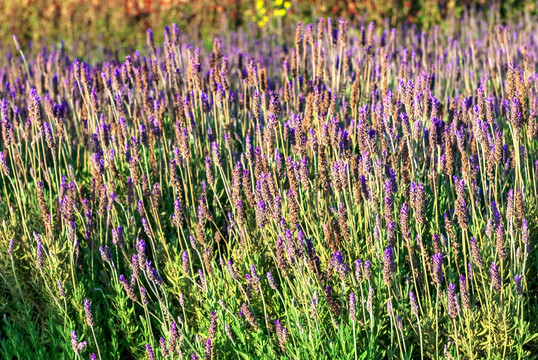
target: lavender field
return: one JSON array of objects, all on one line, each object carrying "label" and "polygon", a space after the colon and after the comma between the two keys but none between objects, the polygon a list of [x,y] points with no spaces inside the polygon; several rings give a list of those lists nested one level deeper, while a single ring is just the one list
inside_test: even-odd
[{"label": "lavender field", "polygon": [[176,25],[154,31],[165,34],[163,43],[148,30],[147,43],[125,56],[97,46],[77,59],[61,44],[31,50],[15,38],[4,45],[0,62],[0,359],[538,359],[538,263],[536,252],[538,213],[538,27],[536,17],[500,24],[479,13],[424,32],[411,25],[397,26],[326,19],[286,27],[281,35],[264,30],[258,38],[248,27],[201,41],[181,33]]}]

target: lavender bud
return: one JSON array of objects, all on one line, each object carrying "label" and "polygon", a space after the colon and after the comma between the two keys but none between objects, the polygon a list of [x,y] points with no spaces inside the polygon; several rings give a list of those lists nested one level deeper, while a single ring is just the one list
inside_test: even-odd
[{"label": "lavender bud", "polygon": [[345,279],[346,271],[346,267],[344,263],[343,256],[340,251],[336,251],[333,256],[332,260],[332,264],[336,270],[339,274],[340,278],[343,281]]},{"label": "lavender bud", "polygon": [[357,320],[356,315],[356,299],[354,293],[352,293],[351,292],[350,297],[349,313],[351,321],[355,322]]},{"label": "lavender bud", "polygon": [[470,298],[468,292],[466,281],[466,279],[464,275],[460,275],[459,282],[460,291],[462,303],[464,308],[469,309],[470,309],[471,305],[470,302]]},{"label": "lavender bud", "polygon": [[132,301],[137,301],[137,298],[134,292],[130,283],[128,282],[127,281],[123,274],[122,274],[119,276],[119,280],[121,284],[122,284],[125,291],[129,297]]},{"label": "lavender bud", "polygon": [[391,276],[393,272],[395,272],[396,268],[393,259],[393,253],[392,249],[389,245],[384,252],[383,265],[383,278],[385,283],[389,286],[390,286],[392,279],[391,281]]},{"label": "lavender bud", "polygon": [[479,267],[481,267],[483,263],[482,264],[482,259],[480,253],[478,245],[475,238],[473,236],[470,241],[471,247],[471,252],[473,259]]},{"label": "lavender bud", "polygon": [[260,287],[260,280],[259,275],[258,275],[254,265],[251,265],[251,276],[253,284],[257,291]]},{"label": "lavender bud", "polygon": [[175,352],[177,342],[179,339],[179,334],[178,330],[177,325],[174,321],[171,325],[170,332],[170,337],[168,343],[168,350],[171,352]]},{"label": "lavender bud", "polygon": [[361,260],[357,259],[355,262],[356,271],[355,269],[355,275],[357,282],[361,283],[363,280],[363,273],[362,264]]},{"label": "lavender bud", "polygon": [[146,246],[144,241],[140,239],[137,239],[136,247],[138,259],[138,263],[140,268],[143,269],[145,268],[146,259],[145,255],[146,256],[145,252]]},{"label": "lavender bud", "polygon": [[147,343],[146,346],[146,352],[148,359],[149,360],[156,360],[156,358],[153,349],[149,343]]},{"label": "lavender bud", "polygon": [[0,151],[0,167],[6,177],[9,177],[10,173],[10,170],[7,164],[7,161],[2,151]]},{"label": "lavender bud", "polygon": [[144,287],[140,286],[141,301],[144,307],[145,306],[149,304],[149,299],[146,291]]},{"label": "lavender bud", "polygon": [[119,225],[116,229],[112,229],[113,239],[112,241],[114,245],[123,248],[124,246],[123,228],[120,226]]},{"label": "lavender bud", "polygon": [[523,277],[517,274],[514,277],[515,284],[516,290],[517,295],[521,296],[523,292],[522,287],[521,280],[522,278]]},{"label": "lavender bud", "polygon": [[[523,219],[522,222],[521,236],[521,240],[527,247],[528,249],[529,242],[529,232],[528,223],[526,219]],[[526,249],[527,252],[529,250],[527,249]]]},{"label": "lavender bud", "polygon": [[233,340],[232,331],[229,326],[228,323],[225,323],[225,332],[227,336],[230,340]]},{"label": "lavender bud", "polygon": [[287,351],[286,350],[285,346],[287,338],[287,332],[286,327],[285,329],[283,325],[278,319],[274,321],[275,329],[280,347],[283,352]]},{"label": "lavender bud", "polygon": [[92,327],[94,326],[94,322],[93,315],[92,316],[90,301],[87,299],[85,299],[84,302],[84,307],[86,322],[88,326]]},{"label": "lavender bud", "polygon": [[210,325],[208,330],[209,334],[209,339],[211,339],[214,341],[216,338],[217,323],[218,317],[215,311],[211,311],[210,318]]},{"label": "lavender bud", "polygon": [[366,279],[366,280],[370,280],[372,275],[371,270],[371,264],[369,260],[366,260],[363,265],[364,275]]},{"label": "lavender bud", "polygon": [[469,260],[468,265],[468,277],[471,281],[472,280],[474,271],[473,268],[472,264]]},{"label": "lavender bud", "polygon": [[448,315],[453,318],[456,318],[458,315],[460,307],[458,300],[457,294],[455,292],[455,285],[452,283],[450,283],[448,288],[447,297],[448,311]]},{"label": "lavender bud", "polygon": [[330,309],[334,316],[338,316],[340,313],[341,308],[340,307],[339,303],[334,298],[332,293],[332,289],[330,285],[327,285],[325,291],[325,295],[327,303]]},{"label": "lavender bud", "polygon": [[182,256],[182,269],[185,275],[187,275],[190,273],[189,264],[189,260],[187,251],[183,251]]},{"label": "lavender bud", "polygon": [[8,250],[8,254],[11,256],[13,256],[14,250],[14,239],[11,239],[9,243]]},{"label": "lavender bud", "polygon": [[443,280],[443,269],[442,271],[443,263],[443,256],[441,253],[437,253],[432,256],[433,262],[433,275],[432,273],[433,280],[436,285],[440,285]]},{"label": "lavender bud", "polygon": [[485,229],[485,232],[488,237],[491,237],[493,232],[493,222],[491,218],[489,218]]},{"label": "lavender bud", "polygon": [[211,339],[207,339],[205,347],[204,359],[207,360],[211,360],[212,356],[213,347],[212,344]]},{"label": "lavender bud", "polygon": [[400,315],[398,315],[396,320],[397,326],[400,331],[403,331],[403,323],[402,319]]},{"label": "lavender bud", "polygon": [[498,292],[501,290],[502,286],[502,280],[499,271],[498,267],[496,266],[494,262],[493,261],[490,270],[490,277],[492,282],[492,286],[494,290]]},{"label": "lavender bud", "polygon": [[132,255],[131,268],[134,276],[137,280],[140,276],[140,272],[139,259],[137,255],[135,254]]},{"label": "lavender bud", "polygon": [[207,291],[207,285],[205,277],[203,272],[200,268],[198,272],[200,280],[200,284],[203,290],[206,291]]},{"label": "lavender bud", "polygon": [[[153,34],[152,30],[148,28],[147,30],[147,34],[146,41],[147,39],[147,44],[151,51],[153,52],[155,51],[154,44]],[[149,347],[149,344],[148,345]]]},{"label": "lavender bud", "polygon": [[83,350],[87,345],[87,343],[86,341],[80,342],[78,342],[76,331],[72,331],[71,342],[72,347],[73,351],[77,354]]},{"label": "lavender bud", "polygon": [[409,292],[410,302],[411,309],[412,313],[416,316],[418,316],[418,313],[419,309],[417,300],[415,295],[413,291]]},{"label": "lavender bud", "polygon": [[268,272],[267,274],[267,278],[270,286],[272,289],[276,291],[277,289],[277,285],[271,273],[272,272]]},{"label": "lavender bud", "polygon": [[498,224],[498,225],[495,232],[496,244],[497,255],[501,261],[505,258],[506,254],[505,245],[505,235],[503,227],[502,222]]},{"label": "lavender bud", "polygon": [[16,50],[20,52],[22,51],[22,49],[19,41],[18,40],[17,36],[15,35],[13,35],[13,39],[15,46]]},{"label": "lavender bud", "polygon": [[43,253],[42,244],[40,240],[37,245],[36,256],[36,267],[38,270],[42,269],[43,265]]},{"label": "lavender bud", "polygon": [[65,298],[65,291],[61,281],[58,281],[58,293],[61,298]]},{"label": "lavender bud", "polygon": [[111,249],[107,246],[106,245],[104,249],[102,246],[99,249],[103,262],[107,262],[107,263],[112,261],[112,254]]},{"label": "lavender bud", "polygon": [[234,280],[238,281],[239,277],[235,269],[231,260],[228,260],[227,264],[230,275]]},{"label": "lavender bud", "polygon": [[161,353],[163,357],[168,358],[169,356],[169,351],[167,347],[166,341],[162,336],[159,341],[160,349],[161,349]]}]

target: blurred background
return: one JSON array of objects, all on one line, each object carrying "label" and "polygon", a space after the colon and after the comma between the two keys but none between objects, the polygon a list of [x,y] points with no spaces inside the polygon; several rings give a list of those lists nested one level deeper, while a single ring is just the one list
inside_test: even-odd
[{"label": "blurred background", "polygon": [[0,42],[11,41],[11,35],[16,34],[21,42],[28,43],[54,42],[63,39],[68,47],[78,41],[89,41],[112,47],[130,47],[144,41],[146,28],[154,29],[157,39],[165,25],[177,23],[182,31],[197,37],[210,36],[225,29],[235,29],[252,23],[259,28],[277,29],[282,23],[307,22],[319,17],[345,18],[351,21],[387,21],[392,26],[410,22],[425,27],[440,24],[448,16],[457,17],[468,11],[482,11],[492,13],[500,21],[526,13],[534,16],[538,11],[537,0],[507,0],[493,3],[489,0],[360,0],[145,0],[1,0],[0,5]]}]

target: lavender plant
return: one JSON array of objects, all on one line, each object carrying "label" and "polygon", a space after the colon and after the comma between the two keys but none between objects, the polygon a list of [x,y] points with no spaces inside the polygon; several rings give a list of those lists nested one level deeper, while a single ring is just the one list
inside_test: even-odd
[{"label": "lavender plant", "polygon": [[0,220],[1,309],[0,352],[3,358],[82,358],[215,359],[234,358],[347,359],[536,358],[538,351],[538,308],[535,247],[537,219],[538,122],[537,21],[495,25],[477,13],[442,31],[436,28],[423,32],[414,27],[393,28],[321,18],[313,24],[297,24],[291,36],[254,38],[245,31],[222,33],[208,48],[180,33],[176,25],[164,29],[164,41],[158,44],[149,29],[146,45],[122,59],[108,52],[105,60],[73,57],[61,46],[31,52],[16,41],[16,51],[0,62]]}]

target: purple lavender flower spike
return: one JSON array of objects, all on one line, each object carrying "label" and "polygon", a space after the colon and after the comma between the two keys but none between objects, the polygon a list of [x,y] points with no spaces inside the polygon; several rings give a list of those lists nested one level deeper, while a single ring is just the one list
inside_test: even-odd
[{"label": "purple lavender flower spike", "polygon": [[393,251],[392,249],[389,245],[384,252],[383,263],[383,278],[385,283],[386,283],[389,287],[392,281],[392,273],[395,272],[396,268],[393,259]]},{"label": "purple lavender flower spike", "polygon": [[440,285],[442,283],[443,279],[443,256],[441,253],[437,253],[432,256],[433,264],[433,274],[432,274],[434,282],[436,285]]},{"label": "purple lavender flower spike", "polygon": [[94,325],[94,321],[91,309],[91,305],[89,300],[85,298],[84,302],[84,306],[85,316],[86,322],[88,326],[93,327]]},{"label": "purple lavender flower spike", "polygon": [[148,342],[146,345],[146,354],[148,358],[148,360],[156,360],[156,358],[152,347]]},{"label": "purple lavender flower spike", "polygon": [[520,296],[523,294],[522,285],[521,281],[523,277],[517,274],[514,277],[515,285],[516,289],[516,293]]},{"label": "purple lavender flower spike", "polygon": [[349,312],[350,320],[354,322],[357,321],[356,312],[356,304],[357,302],[354,293],[352,292],[349,299],[350,299]]},{"label": "purple lavender flower spike", "polygon": [[496,266],[494,262],[493,261],[490,268],[490,272],[491,284],[494,290],[498,292],[501,290],[502,286],[502,281],[498,267]]},{"label": "purple lavender flower spike", "polygon": [[458,297],[455,291],[455,285],[452,283],[450,283],[448,288],[447,297],[448,311],[448,315],[453,318],[457,317],[459,313],[460,307],[458,300]]}]

